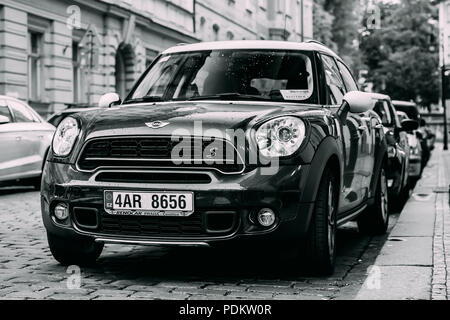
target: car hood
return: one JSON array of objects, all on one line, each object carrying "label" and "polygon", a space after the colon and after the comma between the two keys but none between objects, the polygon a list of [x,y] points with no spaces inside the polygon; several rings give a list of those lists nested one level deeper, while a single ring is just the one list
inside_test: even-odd
[{"label": "car hood", "polygon": [[[127,105],[114,108],[99,110],[95,112],[87,112],[78,115],[83,123],[85,140],[98,137],[113,136],[169,135],[207,135],[213,137],[223,133],[228,129],[246,129],[273,117],[285,115],[295,115],[305,117],[324,115],[328,110],[316,105],[306,105],[279,103],[273,102],[268,103],[264,102],[226,102],[207,101],[203,102],[180,102],[158,103]],[[153,129],[146,125],[156,121],[164,122],[165,127]]]}]

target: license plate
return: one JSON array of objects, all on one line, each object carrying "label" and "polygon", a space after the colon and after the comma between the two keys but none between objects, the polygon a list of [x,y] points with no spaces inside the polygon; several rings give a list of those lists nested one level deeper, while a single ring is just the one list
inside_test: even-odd
[{"label": "license plate", "polygon": [[194,194],[191,192],[139,192],[117,191],[104,191],[104,197],[105,211],[110,214],[115,215],[140,216],[163,216],[186,217],[190,215],[194,212]]}]

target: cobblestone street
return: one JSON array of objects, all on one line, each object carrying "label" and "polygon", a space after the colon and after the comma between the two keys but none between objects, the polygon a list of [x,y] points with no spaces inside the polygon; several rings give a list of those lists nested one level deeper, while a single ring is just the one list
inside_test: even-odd
[{"label": "cobblestone street", "polygon": [[[261,253],[251,255],[226,251],[216,251],[208,249],[165,249],[150,247],[107,246],[96,267],[81,269],[81,283],[77,281],[76,275],[71,274],[75,269],[68,269],[58,264],[52,257],[48,248],[40,215],[39,193],[23,189],[3,189],[0,193],[0,299],[185,299],[353,299],[366,278],[367,269],[373,264],[386,238],[382,237],[371,238],[362,236],[357,232],[356,226],[351,224],[339,232],[338,258],[336,272],[331,278],[318,278],[300,274],[289,268],[289,260],[285,257],[264,259]],[[394,215],[391,221],[391,228],[398,216]]]}]

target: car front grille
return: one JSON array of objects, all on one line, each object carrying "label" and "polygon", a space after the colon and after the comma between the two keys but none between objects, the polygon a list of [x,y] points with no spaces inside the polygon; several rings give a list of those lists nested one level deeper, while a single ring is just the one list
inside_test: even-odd
[{"label": "car front grille", "polygon": [[224,173],[238,173],[243,171],[244,165],[236,149],[230,142],[223,140],[213,140],[205,138],[183,138],[183,140],[173,141],[171,137],[147,137],[127,138],[106,138],[90,140],[84,146],[77,162],[79,169],[86,171],[93,171],[101,167],[154,168],[208,168],[217,170]]},{"label": "car front grille", "polygon": [[236,211],[204,211],[196,212],[190,216],[186,217],[160,217],[138,216],[126,216],[109,214],[103,210],[92,208],[74,207],[72,217],[78,229],[85,232],[108,236],[125,237],[158,238],[156,237],[180,238],[218,236],[223,236],[233,234],[239,227],[239,219]]},{"label": "car front grille", "polygon": [[205,234],[200,214],[195,214],[189,217],[144,217],[122,216],[114,216],[103,214],[101,219],[99,232],[103,234],[133,236],[200,236]]}]

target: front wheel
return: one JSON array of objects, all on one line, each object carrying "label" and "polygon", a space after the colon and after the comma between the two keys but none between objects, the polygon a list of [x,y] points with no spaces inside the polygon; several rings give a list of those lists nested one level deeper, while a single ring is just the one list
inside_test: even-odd
[{"label": "front wheel", "polygon": [[337,192],[338,188],[336,178],[332,175],[331,170],[327,168],[321,180],[316,200],[315,206],[309,231],[306,239],[305,258],[307,266],[313,271],[322,275],[329,275],[334,272],[336,253],[337,210]]},{"label": "front wheel", "polygon": [[365,234],[372,235],[381,235],[386,233],[388,228],[389,222],[389,207],[388,192],[387,181],[384,167],[382,168],[378,179],[376,192],[375,197],[375,203],[371,207],[367,208],[365,212],[359,217],[358,221],[358,225],[359,231]]},{"label": "front wheel", "polygon": [[89,239],[70,240],[58,237],[47,232],[47,237],[50,250],[54,258],[64,266],[73,265],[86,266],[94,264],[95,262],[101,254],[104,246],[102,243],[97,243]]}]

